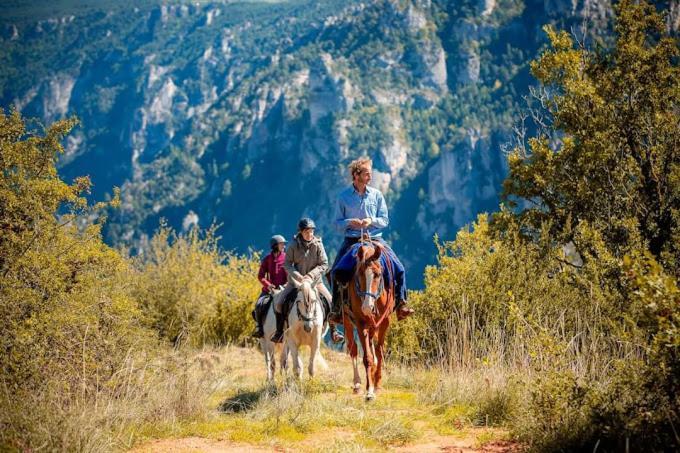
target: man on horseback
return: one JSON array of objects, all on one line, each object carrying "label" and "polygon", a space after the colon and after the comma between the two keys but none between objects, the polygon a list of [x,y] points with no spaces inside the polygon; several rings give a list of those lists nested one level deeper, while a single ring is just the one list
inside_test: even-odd
[{"label": "man on horseback", "polygon": [[[344,240],[338,252],[331,271],[332,276],[337,264],[349,249],[361,239],[362,232],[368,233],[374,242],[378,242],[389,251],[395,266],[395,281],[396,303],[395,308],[399,321],[413,314],[413,310],[406,305],[405,269],[394,253],[382,239],[382,230],[388,226],[389,222],[388,212],[384,196],[378,189],[368,186],[372,175],[372,161],[366,156],[352,161],[348,167],[352,178],[352,185],[339,194],[337,204],[335,225],[344,235]],[[333,293],[332,302],[331,326],[342,321],[339,284],[332,282]]]},{"label": "man on horseback", "polygon": [[268,305],[262,297],[265,296],[271,297],[272,293],[275,288],[286,284],[287,280],[287,274],[284,267],[286,239],[280,235],[274,235],[270,240],[270,245],[271,251],[262,261],[258,274],[258,278],[263,288],[255,308],[252,313],[253,318],[257,324],[255,331],[250,335],[255,338],[262,338],[264,335],[263,328],[264,306]]},{"label": "man on horseback", "polygon": [[321,238],[314,235],[315,225],[314,220],[307,218],[302,218],[298,224],[298,233],[294,236],[294,241],[287,250],[284,267],[288,275],[288,282],[282,293],[275,299],[276,327],[276,333],[272,336],[271,341],[278,343],[282,342],[285,318],[283,311],[284,302],[293,289],[305,281],[309,281],[316,290],[319,295],[329,301],[332,297],[322,281],[322,277],[328,269],[328,259]]}]

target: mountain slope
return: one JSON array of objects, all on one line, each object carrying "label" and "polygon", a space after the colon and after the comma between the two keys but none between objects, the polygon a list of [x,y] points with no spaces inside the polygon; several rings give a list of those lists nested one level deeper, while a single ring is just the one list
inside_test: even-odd
[{"label": "mountain slope", "polygon": [[544,41],[541,25],[551,22],[564,27],[579,26],[595,36],[606,29],[612,9],[606,0],[568,2],[561,0],[492,0],[459,2],[419,0],[240,2],[205,2],[159,1],[110,3],[65,1],[54,4],[16,2],[3,12],[0,87],[2,106],[12,105],[47,122],[76,113],[84,123],[69,139],[60,170],[67,178],[89,173],[95,185],[93,196],[101,197],[122,185],[123,207],[113,215],[106,234],[110,241],[141,247],[162,216],[178,228],[219,222],[224,247],[244,251],[249,247],[263,248],[272,233],[292,234],[297,219],[304,214],[315,218],[331,251],[339,244],[340,236],[332,227],[335,193],[348,183],[345,166],[354,157],[367,153],[375,162],[374,184],[386,193],[393,220],[387,237],[409,266],[411,284],[419,285],[424,264],[433,258],[432,234],[449,238],[480,211],[496,209],[501,182],[506,172],[503,145],[511,140],[514,113],[529,87],[528,61],[534,58]]}]

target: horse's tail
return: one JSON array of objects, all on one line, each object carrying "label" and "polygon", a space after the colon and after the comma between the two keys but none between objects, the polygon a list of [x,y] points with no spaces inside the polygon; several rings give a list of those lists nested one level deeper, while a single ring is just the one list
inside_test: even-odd
[{"label": "horse's tail", "polygon": [[317,352],[315,359],[315,366],[317,366],[323,371],[328,371],[329,367],[321,352],[321,347]]}]

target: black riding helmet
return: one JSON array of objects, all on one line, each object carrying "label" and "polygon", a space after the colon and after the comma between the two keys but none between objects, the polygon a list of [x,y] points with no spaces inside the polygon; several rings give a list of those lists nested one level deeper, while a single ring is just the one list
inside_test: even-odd
[{"label": "black riding helmet", "polygon": [[307,229],[315,229],[316,227],[314,221],[310,218],[305,217],[305,218],[300,219],[299,223],[298,224],[298,230],[301,231]]},{"label": "black riding helmet", "polygon": [[270,247],[273,248],[280,243],[284,243],[285,244],[287,242],[283,236],[279,235],[275,235],[271,237],[270,242]]}]

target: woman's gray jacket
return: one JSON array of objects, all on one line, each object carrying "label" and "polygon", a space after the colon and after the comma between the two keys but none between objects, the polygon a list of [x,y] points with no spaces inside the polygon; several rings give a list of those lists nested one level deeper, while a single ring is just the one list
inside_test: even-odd
[{"label": "woman's gray jacket", "polygon": [[287,272],[289,282],[293,279],[300,279],[300,276],[309,275],[315,284],[322,281],[322,276],[328,271],[328,259],[322,241],[320,237],[315,237],[309,242],[304,241],[300,234],[294,236],[294,241],[287,247],[286,256],[284,267]]}]

